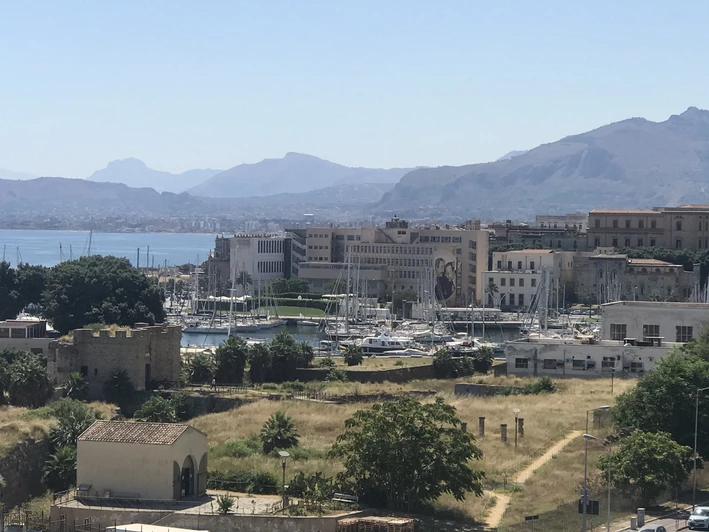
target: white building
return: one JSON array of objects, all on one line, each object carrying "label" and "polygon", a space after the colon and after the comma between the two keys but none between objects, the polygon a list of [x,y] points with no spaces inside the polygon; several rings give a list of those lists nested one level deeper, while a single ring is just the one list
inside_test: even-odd
[{"label": "white building", "polygon": [[53,339],[47,337],[47,325],[46,321],[20,319],[22,320],[8,320],[0,322],[0,350],[9,349],[16,349],[31,352],[37,354],[47,354],[49,342]]},{"label": "white building", "polygon": [[238,280],[242,272],[248,274],[253,284],[254,289],[285,276],[285,269],[286,237],[285,233],[276,233],[272,234],[248,234],[236,235],[230,239],[230,261],[231,273],[230,278],[236,278],[239,292],[243,291],[243,287],[239,286]]},{"label": "white building", "polygon": [[698,336],[709,323],[709,304],[701,303],[666,302],[632,301],[620,301],[602,305],[602,327],[601,331],[602,339],[621,342],[629,338],[638,341],[632,343],[679,343],[686,342]]},{"label": "white building", "polygon": [[77,487],[79,494],[87,497],[140,499],[149,500],[176,500],[206,493],[207,469],[207,435],[185,424],[124,422],[118,421],[96,421],[77,439]]}]

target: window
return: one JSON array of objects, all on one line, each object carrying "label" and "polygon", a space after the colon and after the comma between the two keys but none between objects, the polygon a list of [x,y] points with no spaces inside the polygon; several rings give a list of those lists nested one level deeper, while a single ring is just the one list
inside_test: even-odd
[{"label": "window", "polygon": [[88,366],[81,366],[80,371],[80,372],[83,377],[87,377],[88,375]]},{"label": "window", "polygon": [[644,364],[641,360],[640,362],[631,362],[630,369],[630,373],[635,373],[644,372]]},{"label": "window", "polygon": [[515,306],[515,298],[514,294],[509,294],[509,305],[511,306]]},{"label": "window", "polygon": [[627,336],[627,324],[611,324],[610,335],[612,340],[624,340]]},{"label": "window", "polygon": [[562,246],[562,242],[563,241],[559,240],[557,242],[557,248],[561,248]]},{"label": "window", "polygon": [[509,285],[510,287],[514,287],[515,285],[515,280],[514,278],[510,278],[509,281]]},{"label": "window", "polygon": [[536,278],[532,278],[531,281],[531,287],[536,287],[536,280],[537,282]]},{"label": "window", "polygon": [[687,342],[693,339],[693,327],[689,326],[676,326],[676,342]]},{"label": "window", "polygon": [[522,261],[518,261],[517,265],[517,269],[520,270],[522,269]]},{"label": "window", "polygon": [[506,286],[506,278],[502,277],[500,280],[500,286]]},{"label": "window", "polygon": [[651,240],[650,238],[650,245],[651,247],[655,247],[656,243],[656,241],[653,237]]},{"label": "window", "polygon": [[98,368],[95,368],[94,371],[94,376],[98,376]]},{"label": "window", "polygon": [[9,338],[10,336],[10,329],[5,327],[1,328],[0,329],[0,338]]},{"label": "window", "polygon": [[682,249],[682,240],[680,239],[676,239],[675,246],[676,249]]},{"label": "window", "polygon": [[543,362],[543,369],[548,370],[553,370],[557,368],[557,360],[555,359],[544,359]]},{"label": "window", "polygon": [[595,222],[595,226],[596,228],[600,228],[600,219],[596,219]]},{"label": "window", "polygon": [[625,223],[625,227],[627,228],[631,228],[631,220],[626,220]]},{"label": "window", "polygon": [[586,361],[583,359],[574,359],[572,362],[572,369],[577,371],[580,370],[584,371],[586,368]]},{"label": "window", "polygon": [[614,247],[618,247],[618,240],[617,238],[613,238],[612,241],[612,246]]},{"label": "window", "polygon": [[616,361],[615,357],[606,357],[604,356],[602,360],[601,368],[604,369],[614,369],[615,367]]},{"label": "window", "polygon": [[523,306],[524,304],[524,294],[518,294],[518,304],[519,306]]},{"label": "window", "polygon": [[515,369],[528,369],[529,365],[529,359],[525,358],[515,358]]},{"label": "window", "polygon": [[497,263],[497,269],[500,270],[502,269],[502,261],[498,260]]},{"label": "window", "polygon": [[595,237],[594,242],[594,246],[596,247],[600,247],[600,243],[601,243],[600,237]]},{"label": "window", "polygon": [[650,325],[647,324],[643,325],[643,336],[644,338],[653,337],[659,337],[660,335],[660,326],[658,325]]},{"label": "window", "polygon": [[643,247],[643,239],[641,238],[639,238],[637,242],[638,242],[638,247]]},{"label": "window", "polygon": [[644,229],[644,222],[643,220],[639,220],[638,223],[638,228],[642,229],[643,227]]},{"label": "window", "polygon": [[535,263],[534,261],[530,261],[530,269],[533,270],[535,269]]},{"label": "window", "polygon": [[469,243],[469,248],[472,249],[477,249],[477,246],[476,241],[470,240]]},{"label": "window", "polygon": [[524,278],[519,278],[518,282],[518,286],[520,287],[524,287]]},{"label": "window", "polygon": [[612,227],[614,228],[618,228],[618,220],[616,219],[615,218],[612,222]]},{"label": "window", "polygon": [[512,270],[512,261],[508,261],[507,265],[507,269]]},{"label": "window", "polygon": [[651,220],[651,228],[654,229],[656,228],[656,220]]},{"label": "window", "polygon": [[681,231],[682,229],[682,222],[681,220],[677,220],[676,223],[676,229],[677,231]]},{"label": "window", "polygon": [[626,238],[625,241],[625,247],[630,247],[631,243],[629,242],[631,242],[630,238]]}]

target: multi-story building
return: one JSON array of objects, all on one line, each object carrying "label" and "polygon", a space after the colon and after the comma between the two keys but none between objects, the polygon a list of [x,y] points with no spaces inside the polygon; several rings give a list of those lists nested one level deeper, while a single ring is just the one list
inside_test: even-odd
[{"label": "multi-story building", "polygon": [[0,321],[0,350],[7,349],[16,349],[24,351],[28,351],[37,354],[46,354],[49,344],[52,339],[47,333],[47,325],[46,321],[20,319],[22,320],[12,320]]},{"label": "multi-story building", "polygon": [[631,339],[633,344],[642,343],[662,344],[667,343],[682,343],[687,342],[698,336],[709,323],[709,303],[619,301],[602,305],[602,321],[601,334],[603,340],[612,340],[624,343],[626,339]]},{"label": "multi-story building", "polygon": [[599,247],[659,247],[675,249],[709,249],[709,205],[685,205],[678,207],[666,207],[641,210],[596,209],[589,212],[588,245],[592,250]]},{"label": "multi-story building", "polygon": [[394,218],[383,227],[349,228],[308,228],[306,238],[306,261],[299,265],[299,277],[310,281],[314,289],[318,288],[317,284],[322,284],[324,274],[334,279],[342,274],[341,266],[325,267],[326,264],[344,264],[349,262],[352,268],[367,272],[382,298],[400,290],[419,290],[425,279],[433,273],[438,298],[454,306],[468,305],[474,301],[479,302],[478,288],[482,282],[482,276],[487,264],[489,233],[480,229],[480,222],[468,222],[461,226],[410,227],[406,221]]},{"label": "multi-story building", "polygon": [[589,215],[585,213],[583,214],[549,215],[537,215],[535,221],[535,227],[541,228],[574,230],[580,232],[585,232],[587,231]]}]

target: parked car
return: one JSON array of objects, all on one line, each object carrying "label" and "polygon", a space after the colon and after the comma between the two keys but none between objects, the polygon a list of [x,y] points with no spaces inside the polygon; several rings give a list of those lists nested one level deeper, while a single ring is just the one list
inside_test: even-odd
[{"label": "parked car", "polygon": [[691,515],[689,517],[687,523],[687,527],[691,530],[709,530],[709,507],[704,507],[700,506],[695,508]]},{"label": "parked car", "polygon": [[667,530],[664,526],[660,525],[647,525],[642,528],[639,532],[667,532]]}]

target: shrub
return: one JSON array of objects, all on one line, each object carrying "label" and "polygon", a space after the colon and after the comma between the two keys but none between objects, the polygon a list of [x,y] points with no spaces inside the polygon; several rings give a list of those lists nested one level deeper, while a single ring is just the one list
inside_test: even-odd
[{"label": "shrub", "polygon": [[346,371],[342,369],[332,368],[328,373],[324,379],[329,382],[339,381],[344,382],[348,381],[348,379]]},{"label": "shrub", "polygon": [[177,421],[174,405],[172,401],[159,396],[150,397],[135,413],[134,418],[138,421],[164,423],[173,423]]},{"label": "shrub", "polygon": [[213,453],[215,457],[224,457],[245,458],[262,451],[262,446],[258,436],[254,434],[246,438],[230,440],[214,449]]},{"label": "shrub", "polygon": [[261,431],[260,437],[262,444],[263,451],[266,455],[275,449],[287,449],[293,447],[297,447],[299,442],[298,438],[299,434],[291,418],[281,411],[278,411],[269,418],[264,424]]},{"label": "shrub", "polygon": [[135,390],[134,386],[125,370],[114,370],[111,374],[108,380],[106,380],[103,386],[103,391],[104,399],[108,402],[116,404],[120,406],[125,404],[131,400]]},{"label": "shrub", "polygon": [[234,498],[228,495],[224,494],[219,494],[216,499],[218,510],[220,514],[228,514],[232,509],[235,503]]},{"label": "shrub", "polygon": [[71,447],[76,447],[77,438],[97,419],[96,411],[79,402],[75,402],[75,405],[58,415],[58,423],[52,427],[49,433],[49,438],[53,449],[58,450],[68,446]]},{"label": "shrub", "polygon": [[282,389],[299,392],[306,391],[307,387],[305,383],[295,380],[297,381],[287,381],[282,384]]},{"label": "shrub", "polygon": [[334,368],[336,367],[336,363],[332,357],[328,356],[320,360],[316,365],[320,368]]},{"label": "shrub", "polygon": [[278,481],[276,476],[269,471],[236,469],[227,471],[217,470],[208,472],[208,489],[219,489],[243,492],[257,494],[278,494]]},{"label": "shrub", "polygon": [[37,355],[29,353],[23,353],[7,367],[9,400],[12,405],[35,408],[45,405],[53,393],[53,386],[43,361]]},{"label": "shrub", "polygon": [[531,384],[525,385],[523,394],[530,395],[548,394],[555,393],[557,388],[555,383],[553,381],[549,376],[543,376],[535,382]]},{"label": "shrub", "polygon": [[354,366],[362,364],[364,357],[363,352],[361,347],[353,344],[346,346],[344,354],[344,359],[345,363],[349,366]]},{"label": "shrub", "polygon": [[89,395],[89,386],[82,374],[78,372],[71,372],[66,382],[62,386],[63,393],[64,397],[83,401],[88,399]]},{"label": "shrub", "polygon": [[56,492],[63,491],[76,484],[76,447],[65,446],[50,456],[45,464],[44,471],[44,481],[48,488]]}]

